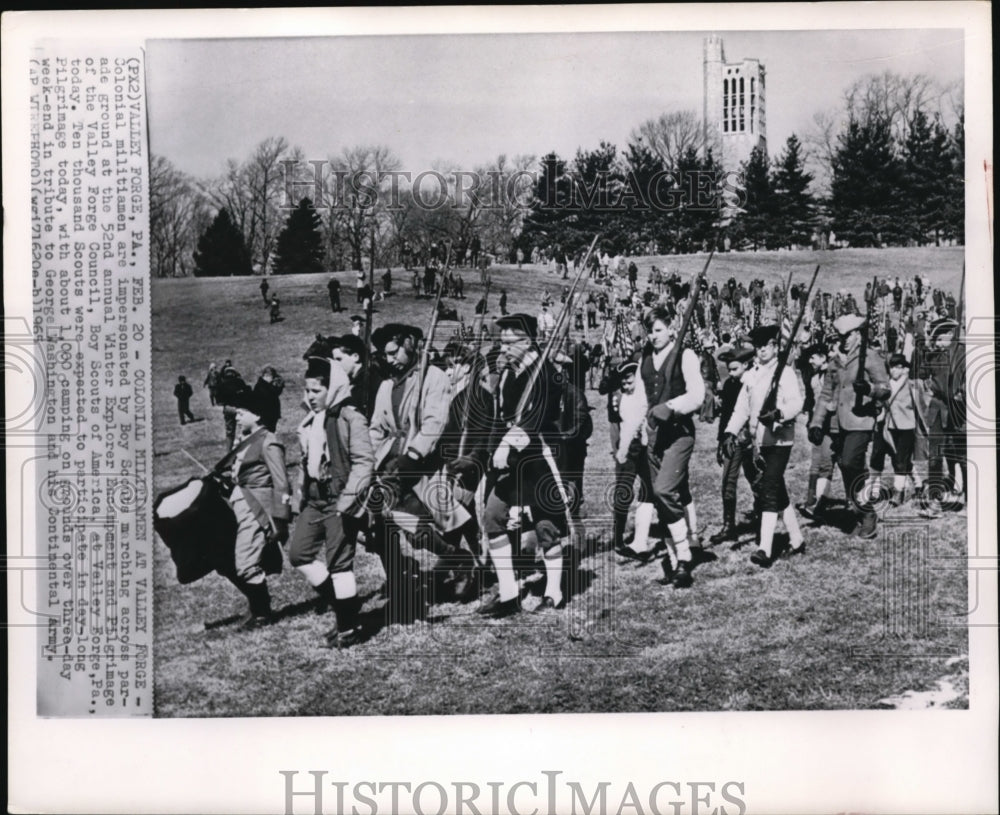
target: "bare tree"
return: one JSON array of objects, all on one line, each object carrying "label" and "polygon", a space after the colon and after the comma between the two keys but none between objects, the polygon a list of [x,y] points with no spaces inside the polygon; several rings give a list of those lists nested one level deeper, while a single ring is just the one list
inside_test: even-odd
[{"label": "bare tree", "polygon": [[909,125],[915,112],[936,109],[943,90],[929,77],[924,74],[901,75],[887,70],[880,74],[866,76],[859,79],[845,91],[844,98],[848,118],[861,122],[868,122],[877,115],[890,122],[894,138],[901,144],[906,140]]},{"label": "bare tree", "polygon": [[829,191],[833,158],[838,148],[838,139],[846,130],[852,120],[864,124],[870,123],[876,117],[889,121],[893,137],[897,144],[904,144],[914,115],[919,109],[930,115],[938,113],[947,125],[952,125],[959,120],[962,109],[962,81],[942,85],[924,74],[903,75],[887,70],[879,74],[870,74],[858,79],[844,91],[842,108],[815,113],[811,127],[801,135],[806,149],[806,167],[814,175],[814,189],[822,195]]},{"label": "bare tree", "polygon": [[226,207],[243,234],[254,263],[263,273],[267,273],[278,234],[284,222],[283,208],[286,196],[286,175],[288,162],[297,163],[303,161],[300,149],[291,149],[284,137],[269,137],[258,144],[249,158],[241,163],[233,159],[228,160],[225,172],[221,177],[205,185],[206,193],[217,207]]},{"label": "bare tree", "polygon": [[494,161],[476,171],[484,180],[482,192],[482,212],[479,222],[480,240],[492,251],[504,257],[509,256],[522,229],[525,216],[529,210],[537,172],[537,158],[531,155],[517,155],[510,158],[502,154]]},{"label": "bare tree", "polygon": [[702,120],[693,110],[664,113],[656,119],[650,119],[642,123],[631,133],[630,141],[640,141],[657,156],[667,169],[677,169],[681,157],[691,148],[700,154],[705,147],[705,134]]},{"label": "bare tree", "polygon": [[152,274],[156,277],[187,276],[198,237],[211,219],[210,203],[200,191],[193,179],[179,170],[166,157],[153,155],[150,162],[150,214]]},{"label": "bare tree", "polygon": [[390,232],[390,225],[385,214],[395,186],[397,190],[399,179],[391,175],[399,170],[400,162],[388,147],[382,145],[346,147],[340,155],[330,158],[329,163],[333,171],[330,207],[330,216],[336,220],[334,227],[350,247],[352,268],[363,269],[363,256],[370,251],[370,244],[374,233],[377,254],[385,254],[378,248],[385,243]]},{"label": "bare tree", "polygon": [[833,110],[817,112],[813,116],[811,126],[803,133],[802,140],[804,146],[806,170],[813,175],[813,190],[821,196],[826,196],[830,190],[833,160],[836,154],[838,134],[846,127],[846,112]]}]

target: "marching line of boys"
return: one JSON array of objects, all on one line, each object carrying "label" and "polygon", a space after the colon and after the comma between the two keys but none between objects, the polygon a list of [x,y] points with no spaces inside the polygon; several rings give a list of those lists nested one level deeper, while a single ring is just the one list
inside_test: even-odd
[{"label": "marching line of boys", "polygon": [[[321,609],[332,606],[338,624],[324,637],[326,647],[346,648],[364,639],[353,567],[358,540],[379,554],[386,576],[389,605],[399,621],[421,615],[429,605],[415,560],[401,553],[400,540],[438,556],[433,572],[444,572],[455,600],[478,597],[480,568],[487,561],[496,577],[496,593],[478,608],[483,615],[500,618],[522,612],[520,574],[538,570],[545,588],[536,613],[560,609],[566,602],[563,579],[580,488],[569,475],[582,470],[581,444],[564,434],[567,376],[539,348],[537,319],[514,313],[496,320],[504,368],[491,371],[485,355],[457,344],[447,349],[448,371],[420,360],[421,330],[402,324],[385,325],[373,333],[372,345],[388,374],[366,406],[360,385],[367,350],[354,334],[333,338],[307,358],[305,416],[297,431],[301,450],[300,513],[289,540],[291,494],[281,446],[260,420],[261,411],[250,393],[240,400],[237,414],[246,438],[233,450],[233,507],[239,523],[235,582],[251,605],[243,627],[254,628],[272,620],[264,567],[266,542],[287,543],[289,561],[316,591]],[[880,476],[888,455],[894,468],[893,499],[901,502],[920,428],[930,441],[929,474],[945,485],[934,496],[947,499],[956,482],[943,468],[964,450],[964,407],[953,396],[964,375],[953,321],[939,320],[930,333],[933,349],[918,361],[918,379],[931,382],[931,411],[907,377],[912,364],[899,354],[886,361],[873,351],[858,372],[863,317],[845,314],[834,322],[840,345],[834,354],[817,344],[804,350],[814,372],[809,384],[810,497],[801,512],[814,520],[824,513],[834,459],[840,470],[858,536],[871,539],[877,534],[876,487],[868,465]],[[688,471],[696,434],[693,417],[706,400],[701,358],[686,346],[672,372],[665,365],[677,340],[674,313],[656,306],[645,316],[648,343],[601,384],[620,424],[612,424],[616,471],[614,549],[627,558],[647,563],[663,545],[663,584],[688,589],[702,549]],[[753,348],[729,348],[720,357],[731,375],[723,385],[717,457],[722,470],[723,527],[708,544],[737,540],[736,495],[741,470],[751,487],[758,539],[750,561],[766,569],[780,556],[804,555],[806,546],[785,482],[798,417],[807,406],[798,378],[790,365],[782,370],[772,408],[765,409],[783,339],[779,325],[763,325],[749,333]],[[638,498],[633,541],[624,541],[625,520],[634,498]],[[787,551],[774,552],[774,533],[780,519],[788,535]],[[655,514],[666,533],[661,544],[651,543],[650,528]]]}]

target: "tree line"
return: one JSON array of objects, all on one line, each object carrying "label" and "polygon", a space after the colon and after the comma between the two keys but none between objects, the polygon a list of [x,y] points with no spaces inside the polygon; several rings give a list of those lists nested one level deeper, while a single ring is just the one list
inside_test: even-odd
[{"label": "tree line", "polygon": [[324,272],[399,264],[403,255],[426,258],[432,245],[448,244],[460,262],[475,244],[504,263],[538,248],[547,253],[576,250],[600,231],[603,251],[630,253],[685,253],[711,246],[750,250],[817,245],[835,236],[838,246],[922,245],[964,241],[964,126],[960,96],[954,87],[941,89],[923,75],[901,76],[888,72],[860,80],[845,91],[842,108],[815,116],[810,131],[790,136],[774,158],[756,149],[738,171],[725,171],[718,162],[719,150],[693,111],[670,111],[635,127],[623,151],[606,141],[567,160],[552,151],[543,157],[503,155],[470,171],[444,165],[433,168],[430,207],[425,189],[399,184],[401,163],[390,148],[380,145],[350,147],[322,161],[309,160],[283,137],[265,138],[244,161],[230,159],[219,177],[201,180],[183,173],[164,156],[151,157],[150,190],[153,275],[158,276]]}]

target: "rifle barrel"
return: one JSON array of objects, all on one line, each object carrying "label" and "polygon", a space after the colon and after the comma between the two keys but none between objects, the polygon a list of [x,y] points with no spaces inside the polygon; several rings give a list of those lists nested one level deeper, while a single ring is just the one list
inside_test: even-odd
[{"label": "rifle barrel", "polygon": [[[467,396],[463,411],[462,432],[460,439],[457,456],[460,458],[464,456],[468,432],[469,416],[471,405],[472,387],[474,383],[470,380],[466,387],[467,391]],[[481,352],[485,331],[486,306],[491,285],[491,278],[488,278],[485,287],[483,299],[484,307],[480,323],[476,346],[475,358],[478,358]],[[470,378],[474,372],[470,369]]]},{"label": "rifle barrel", "polygon": [[[817,264],[804,298],[800,298],[798,315],[786,344],[779,352],[777,364],[768,391],[761,409],[770,410],[776,406],[778,389],[780,384],[780,380],[794,344],[804,316],[809,298],[811,294],[821,266]],[[779,344],[780,342],[780,323],[779,325]]]},{"label": "rifle barrel", "polygon": [[596,233],[583,263],[574,281],[569,294],[550,337],[548,338],[518,403],[515,416],[515,424],[519,423],[544,364],[551,354],[555,346],[556,337],[561,333],[563,323],[570,309],[577,288],[587,271],[587,263],[600,237],[600,233]]},{"label": "rifle barrel", "polygon": [[701,272],[696,276],[691,285],[690,301],[682,319],[680,328],[664,367],[665,375],[668,382],[671,378],[682,353],[682,343],[692,318],[701,289],[700,283],[704,279],[715,252],[713,248]]}]

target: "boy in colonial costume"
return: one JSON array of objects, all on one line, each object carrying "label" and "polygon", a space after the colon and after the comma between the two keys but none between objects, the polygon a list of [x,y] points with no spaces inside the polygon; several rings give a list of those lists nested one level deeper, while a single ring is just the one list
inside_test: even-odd
[{"label": "boy in colonial costume", "polygon": [[[648,433],[646,423],[648,409],[644,389],[637,386],[638,362],[625,362],[616,369],[621,392],[618,408],[621,421],[614,454],[616,466],[616,483],[614,491],[614,538],[616,552],[624,557],[645,563],[653,557],[657,548],[648,541],[655,509],[647,461]],[[624,533],[629,506],[636,495],[634,487],[637,474],[640,480],[640,487],[635,515],[633,539],[629,544],[624,544]]]},{"label": "boy in colonial costume", "polygon": [[780,329],[778,325],[759,326],[751,332],[751,340],[757,352],[757,366],[743,376],[743,385],[722,441],[726,453],[732,453],[737,443],[737,435],[748,426],[755,450],[759,451],[761,473],[757,485],[757,496],[760,513],[759,547],[750,557],[751,562],[766,569],[773,562],[773,538],[779,513],[789,534],[790,554],[802,554],[806,550],[794,509],[790,504],[784,477],[795,435],[795,419],[802,410],[804,401],[797,378],[791,365],[781,371],[774,407],[769,409],[766,402],[778,363],[778,344],[780,340]]},{"label": "boy in colonial costume", "polygon": [[298,428],[302,459],[301,510],[289,548],[289,560],[314,588],[322,601],[334,608],[337,624],[325,637],[325,647],[347,648],[362,640],[363,632],[358,618],[359,606],[356,581],[353,570],[357,533],[372,475],[373,457],[367,422],[352,402],[350,383],[343,369],[326,358],[310,357],[305,378],[305,397],[309,413]]},{"label": "boy in colonial costume", "polygon": [[890,393],[885,403],[883,416],[876,425],[871,460],[872,476],[876,493],[881,493],[881,482],[886,456],[889,455],[894,473],[890,504],[898,507],[906,501],[906,480],[913,475],[913,459],[918,430],[926,437],[926,429],[923,425],[919,394],[909,376],[910,364],[902,354],[894,354],[889,361],[889,381]]},{"label": "boy in colonial costume", "polygon": [[547,359],[543,361],[537,342],[540,328],[535,318],[527,314],[513,314],[496,321],[506,362],[497,387],[497,430],[490,444],[492,471],[485,512],[485,527],[491,559],[497,573],[498,595],[479,609],[480,613],[499,619],[520,612],[519,591],[514,562],[515,555],[541,555],[545,573],[544,597],[536,612],[565,607],[562,582],[564,560],[562,538],[569,534],[567,494],[552,451],[560,443],[559,414],[561,388],[555,366]]},{"label": "boy in colonial costume", "polygon": [[682,348],[678,364],[669,372],[666,364],[676,343],[682,341],[668,311],[657,305],[646,318],[646,327],[649,333],[649,344],[642,354],[638,372],[643,384],[649,412],[647,432],[648,438],[647,460],[653,495],[661,522],[669,531],[672,540],[670,556],[663,559],[664,581],[678,588],[691,587],[692,548],[698,548],[695,506],[690,489],[688,467],[694,448],[695,432],[692,414],[703,404],[705,388],[699,356],[691,348]]},{"label": "boy in colonial costume", "polygon": [[726,456],[723,443],[728,423],[734,412],[743,387],[743,381],[753,365],[754,351],[750,347],[724,351],[718,358],[726,363],[728,376],[722,386],[717,449],[717,461],[722,467],[721,487],[723,511],[723,524],[720,530],[708,539],[713,546],[726,541],[735,541],[739,538],[736,516],[739,475],[741,470],[753,491],[758,475],[752,450],[753,446],[749,432],[737,434],[737,442],[730,448],[731,455]]},{"label": "boy in colonial costume", "polygon": [[849,504],[855,516],[854,534],[863,539],[874,539],[877,535],[877,516],[865,493],[868,470],[867,453],[880,403],[889,395],[888,379],[883,362],[873,353],[866,356],[864,369],[860,370],[861,331],[866,327],[866,318],[853,314],[845,314],[835,320],[834,327],[840,338],[839,353],[827,373],[809,426],[808,435],[811,443],[818,446],[823,443],[825,422],[828,414],[835,413],[838,427],[837,450],[838,462]]},{"label": "boy in colonial costume", "polygon": [[228,499],[238,522],[235,547],[235,573],[228,577],[248,599],[250,613],[241,624],[247,630],[271,623],[271,606],[265,571],[280,571],[280,551],[278,555],[277,567],[265,568],[265,550],[269,544],[282,543],[288,539],[291,494],[284,458],[284,449],[273,433],[262,424],[262,414],[267,411],[252,392],[244,391],[235,401],[236,420],[243,438],[231,454],[232,468],[224,474],[234,486]]},{"label": "boy in colonial costume", "polygon": [[399,552],[389,539],[392,533],[383,521],[387,520],[404,532],[412,547],[427,549],[442,558],[438,566],[456,571],[456,583],[469,584],[468,572],[474,564],[473,556],[461,547],[462,531],[472,516],[448,487],[453,480],[444,471],[444,460],[438,445],[448,424],[451,392],[448,376],[438,367],[421,358],[416,349],[423,333],[415,327],[402,324],[387,324],[373,334],[372,343],[383,356],[389,378],[382,382],[377,395],[371,425],[375,469],[387,500],[383,502],[382,517],[376,525],[378,542],[390,585],[401,576],[395,566]]}]

